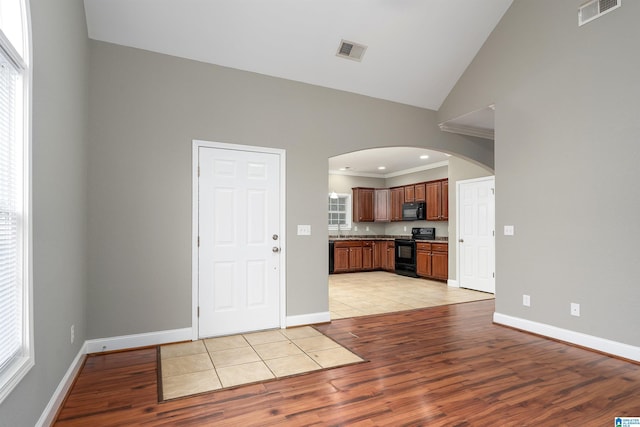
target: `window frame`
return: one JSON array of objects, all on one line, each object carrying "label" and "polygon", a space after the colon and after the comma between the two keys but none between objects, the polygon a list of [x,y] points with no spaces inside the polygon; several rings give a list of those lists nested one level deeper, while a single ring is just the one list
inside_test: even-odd
[{"label": "window frame", "polygon": [[[328,224],[328,231],[350,231],[352,228],[352,195],[347,193],[337,193],[338,198],[345,198],[345,225],[340,225],[339,229],[337,224]],[[331,198],[331,194],[328,194],[328,201],[327,210],[328,214],[334,212],[330,210],[329,206]]]},{"label": "window frame", "polygon": [[20,75],[20,80],[22,95],[17,101],[17,111],[20,115],[16,136],[21,142],[22,147],[20,163],[18,173],[21,177],[20,199],[19,244],[21,256],[18,262],[22,281],[21,286],[20,300],[22,321],[22,351],[5,365],[0,372],[0,404],[7,397],[26,375],[35,364],[33,308],[32,257],[32,182],[31,178],[32,160],[31,122],[32,114],[31,90],[32,80],[31,56],[32,46],[29,0],[18,0],[20,4],[22,24],[22,38],[21,55],[5,34],[0,27],[0,54],[13,64]]}]

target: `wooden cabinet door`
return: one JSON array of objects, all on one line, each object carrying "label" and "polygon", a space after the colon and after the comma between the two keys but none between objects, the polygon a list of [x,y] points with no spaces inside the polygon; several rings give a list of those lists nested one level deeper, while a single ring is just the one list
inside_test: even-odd
[{"label": "wooden cabinet door", "polygon": [[360,247],[353,247],[349,248],[349,271],[358,271],[362,270],[363,266],[363,249],[360,245]]},{"label": "wooden cabinet door", "polygon": [[423,250],[417,250],[416,255],[416,271],[418,275],[422,277],[426,277],[431,276],[431,256],[429,251]]},{"label": "wooden cabinet door", "polygon": [[415,200],[415,189],[414,185],[409,185],[411,186],[405,186],[404,189],[404,202],[414,202]]},{"label": "wooden cabinet door", "polygon": [[441,219],[444,220],[448,220],[448,179],[441,181]]},{"label": "wooden cabinet door", "polygon": [[448,279],[448,254],[441,252],[433,252],[431,256],[431,261],[432,265],[431,276],[434,278],[444,280]]},{"label": "wooden cabinet door", "polygon": [[383,250],[387,251],[386,250],[385,241],[374,241],[372,245],[373,247],[373,269],[375,270],[383,268]]},{"label": "wooden cabinet door", "polygon": [[416,184],[414,185],[415,191],[415,201],[418,202],[425,202],[426,200],[426,192],[425,183],[419,183],[421,184]]},{"label": "wooden cabinet door", "polygon": [[391,221],[402,221],[402,206],[404,202],[404,187],[391,188]]},{"label": "wooden cabinet door", "polygon": [[353,222],[373,222],[374,218],[373,198],[374,194],[374,190],[371,188],[352,188],[352,195],[353,198],[352,203],[352,214]]},{"label": "wooden cabinet door", "polygon": [[338,273],[341,272],[345,272],[349,271],[349,248],[345,247],[344,248],[334,247],[334,272]]},{"label": "wooden cabinet door", "polygon": [[395,244],[393,243],[389,243],[387,247],[387,270],[390,271],[395,271]]},{"label": "wooden cabinet door", "polygon": [[389,222],[391,219],[391,212],[390,189],[374,189],[374,221],[379,222]]},{"label": "wooden cabinet door", "polygon": [[440,219],[441,211],[441,183],[438,181],[426,183],[426,220],[436,221]]},{"label": "wooden cabinet door", "polygon": [[373,270],[373,258],[374,258],[372,242],[364,242],[362,249],[362,270]]}]

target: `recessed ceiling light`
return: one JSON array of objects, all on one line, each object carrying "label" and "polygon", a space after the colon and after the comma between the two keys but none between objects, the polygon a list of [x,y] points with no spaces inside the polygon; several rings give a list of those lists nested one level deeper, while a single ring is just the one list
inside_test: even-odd
[{"label": "recessed ceiling light", "polygon": [[338,170],[342,171],[346,171],[347,168],[345,167],[343,167]]},{"label": "recessed ceiling light", "polygon": [[450,157],[452,156],[450,154],[446,154],[445,152],[445,156]]},{"label": "recessed ceiling light", "polygon": [[379,165],[378,170],[384,170],[387,168],[384,166],[380,166]]},{"label": "recessed ceiling light", "polygon": [[420,159],[428,159],[429,157],[429,155],[422,155],[421,154]]}]

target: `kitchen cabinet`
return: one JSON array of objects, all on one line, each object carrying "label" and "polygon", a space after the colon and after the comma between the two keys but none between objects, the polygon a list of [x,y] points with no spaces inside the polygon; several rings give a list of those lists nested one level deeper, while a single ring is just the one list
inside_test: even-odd
[{"label": "kitchen cabinet", "polygon": [[418,276],[440,280],[448,280],[448,243],[438,243],[416,242],[416,271]]},{"label": "kitchen cabinet", "polygon": [[334,244],[334,272],[337,273],[358,271],[362,270],[363,260],[363,246],[361,241],[336,241]]},{"label": "kitchen cabinet", "polygon": [[404,187],[390,188],[391,196],[391,221],[402,221],[402,206],[404,202],[404,196],[405,194]]},{"label": "kitchen cabinet", "polygon": [[415,187],[414,185],[404,186],[404,202],[408,203],[409,202],[414,202],[415,200]]},{"label": "kitchen cabinet", "polygon": [[433,221],[448,220],[448,179],[435,181],[427,182],[425,187],[426,195],[426,220]]},{"label": "kitchen cabinet", "polygon": [[370,241],[363,241],[362,244],[362,270],[372,270],[374,262],[374,242]]},{"label": "kitchen cabinet", "polygon": [[386,258],[386,241],[373,241],[373,269],[376,270],[382,269]]},{"label": "kitchen cabinet", "polygon": [[390,271],[395,271],[395,242],[392,241],[388,241],[386,247],[386,262],[385,266],[386,266],[385,270]]},{"label": "kitchen cabinet", "polygon": [[352,214],[353,222],[374,222],[374,188],[364,188],[358,187],[352,189]]},{"label": "kitchen cabinet", "polygon": [[426,185],[425,183],[421,183],[419,184],[415,184],[414,186],[415,202],[425,202],[426,200],[426,195],[425,191]]},{"label": "kitchen cabinet", "polygon": [[334,249],[334,273],[347,272],[349,271],[349,247],[339,247],[336,242]]},{"label": "kitchen cabinet", "polygon": [[374,189],[374,222],[389,222],[391,219],[391,210],[390,189]]}]

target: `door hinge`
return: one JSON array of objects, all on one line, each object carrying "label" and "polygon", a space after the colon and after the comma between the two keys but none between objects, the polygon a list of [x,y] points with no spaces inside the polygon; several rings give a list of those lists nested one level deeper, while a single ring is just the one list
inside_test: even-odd
[{"label": "door hinge", "polygon": [[198,171],[197,176],[200,177],[200,167],[198,164]]},{"label": "door hinge", "polygon": [[200,247],[200,238],[198,235],[197,240],[197,246]]},{"label": "door hinge", "polygon": [[493,272],[492,275],[493,278],[495,278],[495,272]]},{"label": "door hinge", "polygon": [[495,188],[491,188],[492,194],[493,195],[495,195]]},{"label": "door hinge", "polygon": [[200,308],[198,305],[197,310],[197,317],[200,317]]},{"label": "door hinge", "polygon": [[493,237],[495,237],[495,230],[493,230],[492,233]]}]

